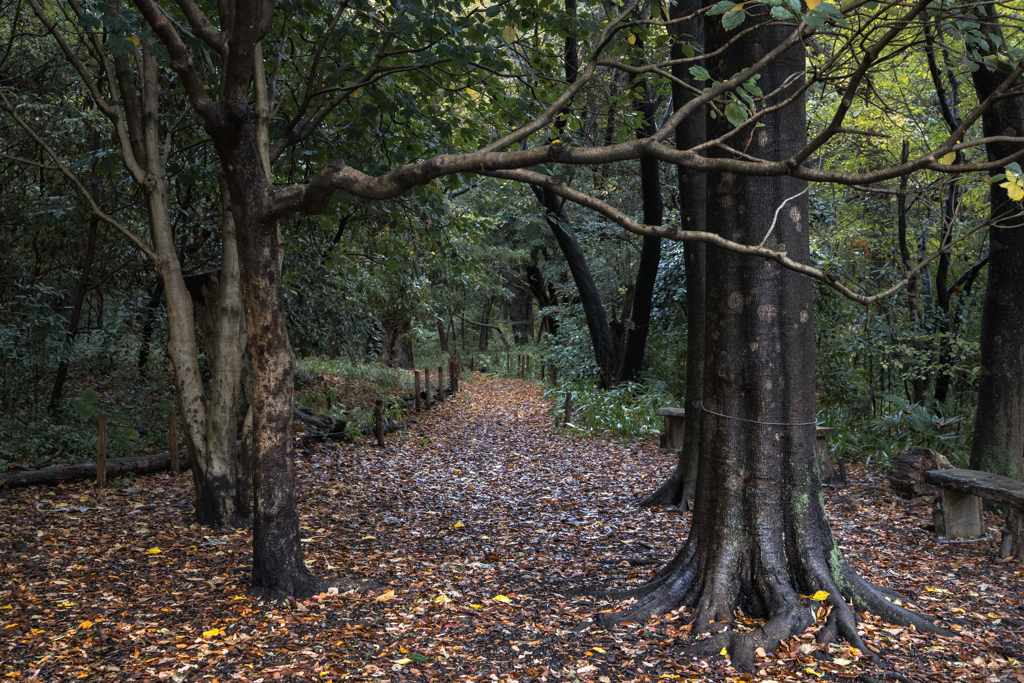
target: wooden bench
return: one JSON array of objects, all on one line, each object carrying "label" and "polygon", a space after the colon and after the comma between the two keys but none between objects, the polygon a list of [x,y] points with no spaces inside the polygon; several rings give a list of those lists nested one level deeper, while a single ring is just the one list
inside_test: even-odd
[{"label": "wooden bench", "polygon": [[1024,558],[1024,483],[1002,476],[980,471],[952,468],[924,472],[924,481],[941,489],[940,506],[935,512],[936,533],[942,538],[976,538],[983,535],[982,498],[1002,503],[1008,508],[1006,526],[1003,532],[1000,547],[1000,558],[1011,557]]},{"label": "wooden bench", "polygon": [[664,417],[664,430],[660,437],[660,447],[673,450],[682,448],[683,444],[685,429],[685,409],[670,407],[664,407],[657,409],[656,414]]}]

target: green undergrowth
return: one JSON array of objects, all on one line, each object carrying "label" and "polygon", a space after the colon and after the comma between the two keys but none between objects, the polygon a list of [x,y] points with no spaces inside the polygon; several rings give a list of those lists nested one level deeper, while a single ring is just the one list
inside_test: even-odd
[{"label": "green undergrowth", "polygon": [[955,467],[967,467],[972,439],[972,420],[970,414],[956,414],[944,415],[924,405],[911,403],[903,397],[888,395],[877,399],[874,411],[866,414],[849,405],[833,404],[822,407],[818,413],[819,424],[838,429],[838,434],[828,440],[833,457],[888,468],[891,457],[898,451],[915,446],[927,447],[946,456]]},{"label": "green undergrowth", "polygon": [[352,364],[348,359],[331,359],[320,357],[297,358],[295,377],[295,406],[347,422],[346,433],[350,441],[359,438],[363,431],[373,425],[373,412],[375,401],[381,398],[385,407],[385,419],[401,420],[405,416],[399,401],[414,393],[414,378],[412,372],[384,366],[379,363]]},{"label": "green undergrowth", "polygon": [[[644,383],[624,383],[605,391],[597,390],[595,381],[590,379],[581,379],[548,388],[543,395],[553,402],[549,411],[558,421],[560,426],[582,436],[594,437],[609,436],[616,438],[648,438],[661,433],[663,419],[655,413],[658,408],[679,404],[662,383],[655,381]],[[569,424],[563,425],[566,394],[571,394],[572,413]]]}]

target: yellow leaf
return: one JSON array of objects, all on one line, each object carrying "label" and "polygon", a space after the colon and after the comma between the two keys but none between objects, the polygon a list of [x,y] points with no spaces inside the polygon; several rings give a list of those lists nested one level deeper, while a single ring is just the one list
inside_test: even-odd
[{"label": "yellow leaf", "polygon": [[443,605],[451,602],[451,599],[443,593],[441,593],[433,599],[433,602],[439,604]]},{"label": "yellow leaf", "polygon": [[128,41],[132,43],[136,46],[140,46],[140,41],[138,37],[132,36],[127,38]]},{"label": "yellow leaf", "polygon": [[670,10],[668,4],[664,4],[666,5],[661,5],[661,10],[664,17],[666,21],[670,21]]},{"label": "yellow leaf", "polygon": [[162,552],[161,549],[154,547],[155,548],[146,549],[145,554],[159,554]]},{"label": "yellow leaf", "polygon": [[220,634],[220,629],[214,628],[203,632],[202,635],[204,638],[208,638],[216,636]]},{"label": "yellow leaf", "polygon": [[509,604],[512,602],[511,599],[504,595],[499,594],[491,598],[496,602],[501,602],[499,603]]},{"label": "yellow leaf", "polygon": [[728,652],[726,648],[724,647],[723,647],[719,654],[723,656],[729,657],[728,656]]},{"label": "yellow leaf", "polygon": [[463,527],[464,525],[462,522],[458,522],[454,524],[454,527],[457,528]]},{"label": "yellow leaf", "polygon": [[397,661],[396,659],[395,664],[402,666],[410,663],[414,660],[412,660],[408,658],[403,658],[398,660]]},{"label": "yellow leaf", "polygon": [[634,33],[629,33],[627,39],[630,45],[635,44],[637,39]]},{"label": "yellow leaf", "polygon": [[810,674],[820,678],[823,674],[814,669],[810,667],[806,667],[805,671]]},{"label": "yellow leaf", "polygon": [[819,590],[812,595],[810,599],[817,601],[823,601],[831,595],[827,592]]},{"label": "yellow leaf", "polygon": [[93,626],[93,622],[88,620],[87,620],[80,623],[79,628],[86,629],[90,628]]},{"label": "yellow leaf", "polygon": [[483,606],[479,604],[470,604],[470,607],[474,609],[481,609]]},{"label": "yellow leaf", "polygon": [[807,0],[807,4],[808,8],[812,10],[814,9],[821,4],[822,0]]},{"label": "yellow leaf", "polygon": [[939,159],[940,163],[948,165],[948,164],[952,164],[955,160],[956,156],[956,152],[950,152]]},{"label": "yellow leaf", "polygon": [[390,600],[394,598],[396,594],[393,589],[389,589],[374,599],[374,602],[382,602]]},{"label": "yellow leaf", "polygon": [[502,38],[508,43],[514,43],[517,39],[517,32],[515,27],[509,24],[502,32]]},{"label": "yellow leaf", "polygon": [[604,654],[607,652],[602,648],[598,647],[594,647],[593,650],[599,653]]}]

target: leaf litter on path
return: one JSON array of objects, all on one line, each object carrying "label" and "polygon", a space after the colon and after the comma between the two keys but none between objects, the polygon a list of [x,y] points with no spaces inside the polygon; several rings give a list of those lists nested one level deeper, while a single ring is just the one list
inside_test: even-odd
[{"label": "leaf litter on path", "polygon": [[[683,660],[678,653],[689,634],[687,610],[608,632],[590,623],[593,616],[616,605],[578,592],[584,588],[636,586],[672,557],[686,536],[690,513],[634,507],[671,472],[675,457],[649,442],[584,439],[555,431],[540,391],[525,382],[475,375],[464,391],[422,414],[407,432],[390,436],[383,450],[370,443],[315,445],[298,457],[301,534],[308,565],[315,575],[363,580],[365,588],[276,605],[247,597],[251,535],[247,530],[223,531],[190,526],[191,492],[188,477],[146,476],[103,492],[81,485],[0,491],[0,675],[6,680],[207,680],[470,681],[841,680],[866,675],[878,680],[1023,682],[1022,566],[996,561],[990,543],[941,543],[923,529],[931,510],[894,499],[879,472],[853,466],[850,487],[825,493],[835,531],[848,557],[865,577],[909,596],[910,607],[955,622],[956,638],[926,635],[863,615],[864,643],[882,656],[880,666],[849,646],[817,645],[811,631],[759,656],[754,673],[736,672],[723,656],[707,662]],[[740,615],[739,627],[757,626]]]}]

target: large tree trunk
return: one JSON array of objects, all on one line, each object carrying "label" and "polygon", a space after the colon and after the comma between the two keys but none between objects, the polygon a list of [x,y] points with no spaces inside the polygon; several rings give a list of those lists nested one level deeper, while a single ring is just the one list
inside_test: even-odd
[{"label": "large tree trunk", "polygon": [[[411,329],[411,322],[408,312],[397,310],[391,312],[384,322],[385,334],[379,358],[380,362],[388,367],[410,369],[414,368],[414,360],[412,343],[408,336]],[[443,321],[438,320],[439,333],[444,334]]]},{"label": "large tree trunk", "polygon": [[[676,466],[668,479],[655,491],[640,502],[641,507],[661,505],[687,507],[694,498],[696,486],[701,428],[701,401],[703,392],[705,305],[705,244],[696,242],[689,242],[684,245],[684,260],[686,272],[687,350],[684,402],[689,418],[684,433],[684,440]],[[678,167],[678,174],[680,215],[685,217],[685,229],[701,231],[706,229],[706,176]],[[703,109],[682,123],[676,130],[676,147],[688,150],[706,139],[706,128]],[[702,15],[696,15],[694,19],[677,24],[674,30],[676,38],[671,47],[672,60],[681,60],[684,56],[680,43],[687,36],[698,42],[703,41],[704,29]],[[700,0],[683,0],[672,5],[671,18],[677,19],[694,14],[701,6]],[[676,111],[692,99],[693,93],[674,81],[672,87],[673,106]],[[673,65],[673,75],[695,86],[687,64]]]},{"label": "large tree trunk", "polygon": [[238,131],[220,131],[213,136],[222,160],[236,227],[245,319],[251,353],[253,377],[252,416],[252,451],[254,474],[254,499],[252,589],[255,594],[268,598],[306,597],[320,590],[324,584],[309,574],[303,562],[296,502],[295,453],[292,432],[294,359],[288,339],[281,287],[281,261],[277,222],[269,215],[272,187],[266,177],[252,121],[238,121]]},{"label": "large tree trunk", "polygon": [[[840,635],[861,648],[854,608],[877,612],[889,621],[933,628],[928,621],[887,601],[879,591],[862,580],[846,562],[826,519],[815,455],[814,331],[811,281],[769,261],[707,247],[707,318],[703,409],[703,434],[691,534],[677,556],[639,592],[640,600],[626,613],[604,618],[608,621],[641,619],[685,605],[692,607],[693,634],[710,631],[718,633],[691,646],[685,655],[712,656],[725,647],[737,667],[751,668],[756,647],[773,651],[783,639],[799,634],[814,621],[814,606],[804,596],[824,591],[832,611],[818,639],[830,642]],[[766,244],[804,263],[809,262],[808,205],[803,182],[787,177],[743,177],[718,172],[708,177],[708,207],[718,234],[744,244],[759,244],[768,234],[778,207],[784,205]],[[748,7],[744,33],[725,33],[718,18],[706,23],[709,55],[708,68],[714,78],[728,78],[773,48],[792,28],[751,24],[767,21],[767,7]],[[765,159],[785,159],[807,139],[803,97],[760,120],[765,126],[742,136],[741,152]],[[804,72],[803,49],[797,46],[779,57],[763,71],[759,84],[770,96],[765,107],[792,95],[798,81],[775,93],[790,76]],[[767,622],[755,631],[744,633],[730,629],[738,611]],[[712,137],[728,132],[732,127],[720,117],[707,123]]]},{"label": "large tree trunk", "polygon": [[[993,226],[989,229],[990,251],[988,279],[982,314],[980,347],[981,368],[970,467],[1024,481],[1024,230],[1019,217],[1019,207],[1009,200],[1005,189],[994,183],[990,186],[990,209]],[[1018,138],[1024,134],[1024,98],[1018,95],[998,100],[983,115],[984,136],[1006,136]],[[980,100],[989,96],[1012,72],[1012,64],[1000,62],[994,70],[982,63],[972,77]],[[989,160],[1002,158],[1021,149],[1020,143],[996,142],[986,146]],[[981,25],[994,34],[1001,32],[994,5],[988,4],[978,11],[986,15]]]}]

